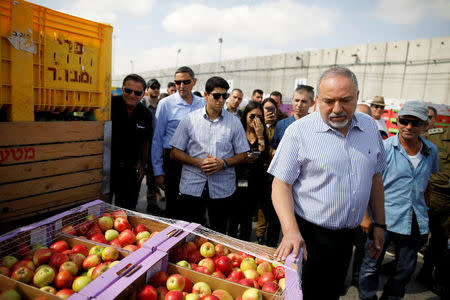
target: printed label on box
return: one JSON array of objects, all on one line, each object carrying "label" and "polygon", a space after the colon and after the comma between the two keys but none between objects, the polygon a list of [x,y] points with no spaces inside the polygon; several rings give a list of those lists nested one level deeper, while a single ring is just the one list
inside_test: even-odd
[{"label": "printed label on box", "polygon": [[157,273],[157,272],[161,270],[162,264],[162,260],[159,260],[156,264],[151,267],[146,273],[146,281],[144,282],[148,283],[152,276]]},{"label": "printed label on box", "polygon": [[33,245],[40,243],[45,246],[49,246],[47,244],[47,234],[46,227],[44,226],[40,226],[42,227],[39,227],[30,231],[30,244]]}]

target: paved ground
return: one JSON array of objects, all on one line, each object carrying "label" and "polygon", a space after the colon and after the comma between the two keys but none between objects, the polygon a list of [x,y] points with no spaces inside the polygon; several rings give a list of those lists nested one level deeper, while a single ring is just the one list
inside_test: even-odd
[{"label": "paved ground", "polygon": [[[415,277],[417,273],[420,269],[423,263],[422,255],[419,255],[416,270],[412,280],[409,283],[406,288],[406,294],[404,299],[419,300],[436,300],[440,299],[437,295],[432,292],[428,290],[422,285],[415,281]],[[137,211],[141,212],[146,213],[146,192],[147,188],[144,178],[141,189],[137,207]],[[350,286],[347,291],[346,295],[340,298],[343,299],[358,299],[358,291],[354,286]],[[256,223],[253,223],[252,241],[256,241],[255,228]],[[158,206],[163,210],[165,206],[165,202],[158,202]],[[380,286],[381,288],[386,280],[386,277],[383,276],[380,281]],[[385,257],[385,262],[391,261],[393,258],[387,254]],[[350,285],[350,277],[348,276],[347,280],[347,284]],[[381,296],[381,291],[380,289],[377,296]]]}]

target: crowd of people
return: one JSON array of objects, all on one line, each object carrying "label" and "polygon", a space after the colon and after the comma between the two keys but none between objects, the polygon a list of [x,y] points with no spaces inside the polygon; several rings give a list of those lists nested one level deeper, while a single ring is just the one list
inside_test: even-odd
[{"label": "crowd of people", "polygon": [[[438,112],[421,101],[406,101],[397,115],[398,134],[390,136],[382,117],[386,105],[382,96],[375,96],[369,105],[357,103],[359,94],[357,78],[351,70],[341,67],[330,68],[320,76],[316,88],[301,84],[293,91],[292,102],[293,113],[290,117],[281,111],[283,95],[275,90],[265,100],[261,89],[254,90],[247,105],[241,109],[244,93],[240,88],[231,89],[225,78],[214,76],[206,81],[203,94],[192,91],[197,82],[193,69],[185,66],[177,69],[166,93],[160,93],[161,86],[157,79],[146,81],[139,75],[131,74],[123,78],[122,95],[112,98],[112,138],[111,193],[116,205],[133,210],[136,206],[142,179],[147,176],[147,213],[199,223],[221,233],[250,242],[252,222],[256,221],[256,238],[258,243],[277,248],[275,257],[284,261],[289,254],[303,256],[302,287],[305,299],[338,299],[342,292],[354,246],[355,254],[352,270],[352,284],[359,288],[361,299],[377,299],[378,281],[384,255],[389,243],[394,243],[395,257],[381,299],[401,299],[416,266],[417,253],[425,243],[431,229],[431,237],[420,276],[421,282],[444,295],[448,295],[449,263],[447,244],[449,236],[449,134],[447,129],[432,128]],[[164,190],[165,212],[158,207],[157,200],[163,197]],[[319,110],[310,113],[315,103]]]}]

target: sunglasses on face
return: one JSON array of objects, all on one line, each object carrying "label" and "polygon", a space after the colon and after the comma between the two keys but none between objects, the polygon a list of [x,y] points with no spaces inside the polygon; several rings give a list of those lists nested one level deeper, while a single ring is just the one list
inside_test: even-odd
[{"label": "sunglasses on face", "polygon": [[124,88],[124,92],[127,94],[132,94],[133,92],[135,96],[141,96],[143,93],[143,91],[136,91],[128,88]]},{"label": "sunglasses on face", "polygon": [[193,81],[189,79],[190,80],[176,80],[174,81],[176,85],[181,85],[183,83],[185,85],[187,85],[191,83]]},{"label": "sunglasses on face", "polygon": [[219,100],[221,96],[222,98],[223,96],[224,101],[225,100],[229,97],[229,94],[227,93],[211,93],[211,94],[215,100]]},{"label": "sunglasses on face", "polygon": [[424,123],[424,121],[420,120],[412,120],[404,118],[399,118],[399,123],[403,125],[404,126],[408,126],[409,122],[410,123],[415,127],[419,127],[423,125]]},{"label": "sunglasses on face", "polygon": [[154,86],[151,86],[150,89],[155,90],[159,90],[160,88],[160,86],[156,86],[158,85]]},{"label": "sunglasses on face", "polygon": [[374,105],[372,106],[376,109],[381,109],[379,108],[384,109],[384,106]]},{"label": "sunglasses on face", "polygon": [[433,115],[429,115],[428,118],[429,119],[431,120],[433,117]]},{"label": "sunglasses on face", "polygon": [[257,117],[262,121],[263,120],[263,116],[262,115],[250,114],[249,117],[252,121],[253,119],[254,121],[255,117]]}]

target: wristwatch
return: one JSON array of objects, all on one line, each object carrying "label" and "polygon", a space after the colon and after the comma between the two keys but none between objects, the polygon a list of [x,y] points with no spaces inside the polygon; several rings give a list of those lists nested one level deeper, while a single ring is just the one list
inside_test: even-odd
[{"label": "wristwatch", "polygon": [[228,168],[228,164],[226,160],[227,159],[223,159],[223,170],[226,170]]},{"label": "wristwatch", "polygon": [[383,229],[385,232],[387,229],[387,228],[386,224],[380,224],[375,222],[374,225],[374,227],[378,227]]},{"label": "wristwatch", "polygon": [[259,146],[264,147],[265,145],[264,139],[263,141],[258,141]]}]

